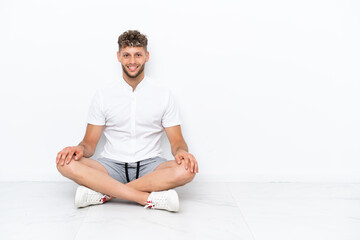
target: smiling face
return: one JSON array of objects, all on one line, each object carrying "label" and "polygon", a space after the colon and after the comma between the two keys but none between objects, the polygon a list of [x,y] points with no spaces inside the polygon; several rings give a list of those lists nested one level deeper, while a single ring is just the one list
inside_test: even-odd
[{"label": "smiling face", "polygon": [[129,80],[131,79],[135,80],[136,79],[142,79],[144,76],[144,72],[145,64],[149,59],[149,52],[147,51],[142,47],[125,47],[120,50],[117,54],[118,59],[122,66],[123,72],[123,76]]}]

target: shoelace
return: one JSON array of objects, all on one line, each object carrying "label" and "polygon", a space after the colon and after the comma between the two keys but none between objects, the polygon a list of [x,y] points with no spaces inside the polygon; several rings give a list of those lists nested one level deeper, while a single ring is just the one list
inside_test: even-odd
[{"label": "shoelace", "polygon": [[146,204],[148,204],[143,207],[145,208],[151,208],[155,207],[155,204],[151,201],[147,201]]},{"label": "shoelace", "polygon": [[101,193],[95,192],[93,193],[89,193],[88,192],[86,201],[90,203],[103,203],[110,198],[110,197]]},{"label": "shoelace", "polygon": [[149,200],[151,201],[147,201],[145,206],[143,207],[146,208],[167,208],[167,201],[166,194],[162,194],[159,196],[154,197],[156,198]]}]

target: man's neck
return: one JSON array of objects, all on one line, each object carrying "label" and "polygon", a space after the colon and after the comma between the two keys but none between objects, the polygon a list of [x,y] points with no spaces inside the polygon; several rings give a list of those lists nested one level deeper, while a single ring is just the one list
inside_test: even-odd
[{"label": "man's neck", "polygon": [[136,88],[139,83],[143,80],[145,75],[144,76],[144,72],[143,72],[138,76],[136,78],[132,78],[128,77],[123,71],[123,78],[133,89],[134,92]]}]

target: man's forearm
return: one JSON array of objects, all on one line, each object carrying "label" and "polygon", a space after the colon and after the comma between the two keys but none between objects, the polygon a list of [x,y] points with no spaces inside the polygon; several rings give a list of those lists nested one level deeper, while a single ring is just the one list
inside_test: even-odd
[{"label": "man's forearm", "polygon": [[183,151],[188,152],[188,147],[185,141],[182,141],[175,143],[171,148],[173,156],[175,156],[179,151]]},{"label": "man's forearm", "polygon": [[79,143],[79,146],[83,147],[83,156],[87,158],[91,157],[94,153],[95,152],[95,148],[90,146],[91,145],[86,143],[86,142],[83,141]]}]

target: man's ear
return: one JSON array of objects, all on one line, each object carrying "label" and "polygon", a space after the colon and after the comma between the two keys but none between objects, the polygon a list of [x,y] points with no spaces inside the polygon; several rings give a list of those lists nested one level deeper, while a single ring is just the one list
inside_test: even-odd
[{"label": "man's ear", "polygon": [[117,54],[117,58],[120,63],[120,52],[118,50]]},{"label": "man's ear", "polygon": [[147,51],[146,54],[146,62],[148,62],[150,55],[149,56],[149,51]]}]

